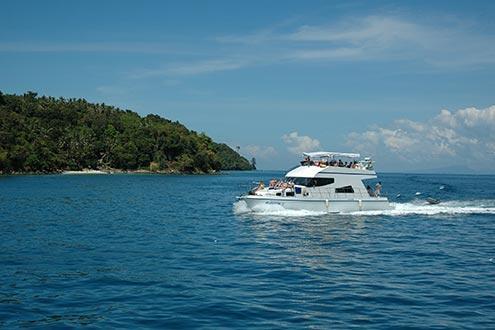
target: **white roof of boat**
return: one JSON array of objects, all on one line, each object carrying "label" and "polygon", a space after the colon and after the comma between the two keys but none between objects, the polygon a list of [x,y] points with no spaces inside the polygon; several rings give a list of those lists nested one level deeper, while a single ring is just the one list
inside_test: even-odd
[{"label": "white roof of boat", "polygon": [[350,169],[345,167],[336,167],[330,166],[326,167],[312,166],[300,166],[291,170],[284,175],[287,177],[300,177],[311,178],[319,176],[324,177],[330,175],[334,177],[338,176],[353,177],[357,177],[361,179],[370,178],[375,178],[376,174],[373,170],[361,169],[354,168]]},{"label": "white roof of boat", "polygon": [[316,152],[303,152],[304,156],[308,156],[311,158],[333,157],[339,157],[356,158],[360,158],[360,154],[354,153],[333,152],[320,151]]}]

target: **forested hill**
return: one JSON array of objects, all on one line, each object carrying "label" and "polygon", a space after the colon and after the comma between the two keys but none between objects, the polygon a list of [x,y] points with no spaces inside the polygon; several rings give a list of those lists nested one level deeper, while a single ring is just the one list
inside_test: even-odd
[{"label": "forested hill", "polygon": [[129,110],[123,110],[103,104],[92,104],[83,99],[68,99],[39,96],[31,91],[23,95],[9,95],[0,93],[0,169],[1,173],[24,172],[56,172],[64,170],[97,169],[147,170],[171,173],[205,173],[221,170],[247,170],[252,168],[250,162],[226,145],[215,143],[212,139],[204,134],[189,130],[180,123],[171,121],[155,115],[140,116],[136,113]]}]

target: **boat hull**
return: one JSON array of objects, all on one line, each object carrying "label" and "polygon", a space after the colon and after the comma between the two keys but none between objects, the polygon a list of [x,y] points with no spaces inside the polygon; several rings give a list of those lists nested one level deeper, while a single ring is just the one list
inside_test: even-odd
[{"label": "boat hull", "polygon": [[317,212],[336,213],[341,213],[362,211],[383,210],[392,209],[387,198],[353,199],[318,199],[286,197],[277,197],[255,196],[241,196],[240,199],[246,203],[248,208],[254,211],[261,210],[277,205],[285,209],[294,210],[305,210]]}]

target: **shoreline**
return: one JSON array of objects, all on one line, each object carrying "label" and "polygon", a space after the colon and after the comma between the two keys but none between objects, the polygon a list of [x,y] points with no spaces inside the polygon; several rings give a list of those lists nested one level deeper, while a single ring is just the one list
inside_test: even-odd
[{"label": "shoreline", "polygon": [[77,175],[101,175],[124,174],[145,174],[168,175],[215,175],[220,173],[225,170],[206,172],[182,172],[175,170],[162,170],[154,171],[143,169],[132,170],[114,169],[83,169],[81,170],[63,170],[48,172],[14,172],[8,173],[0,172],[0,176],[11,176],[34,175]]}]

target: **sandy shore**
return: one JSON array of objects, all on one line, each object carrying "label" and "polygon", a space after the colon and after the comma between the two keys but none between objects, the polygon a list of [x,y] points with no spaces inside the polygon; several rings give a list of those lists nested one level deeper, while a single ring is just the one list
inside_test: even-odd
[{"label": "sandy shore", "polygon": [[88,169],[82,169],[84,170],[74,171],[65,171],[61,172],[61,174],[68,175],[73,175],[90,174],[110,174],[113,172],[111,171],[96,170]]},{"label": "sandy shore", "polygon": [[191,175],[218,174],[218,171],[212,171],[208,173],[193,172],[193,173],[186,172],[182,172],[175,170],[166,170],[152,171],[144,169],[133,170],[111,169],[83,169],[81,170],[71,170],[48,172],[22,172],[4,173],[0,171],[0,175],[47,175],[51,174],[72,175],[97,175],[120,174],[163,174],[168,175],[172,174],[177,175]]}]

